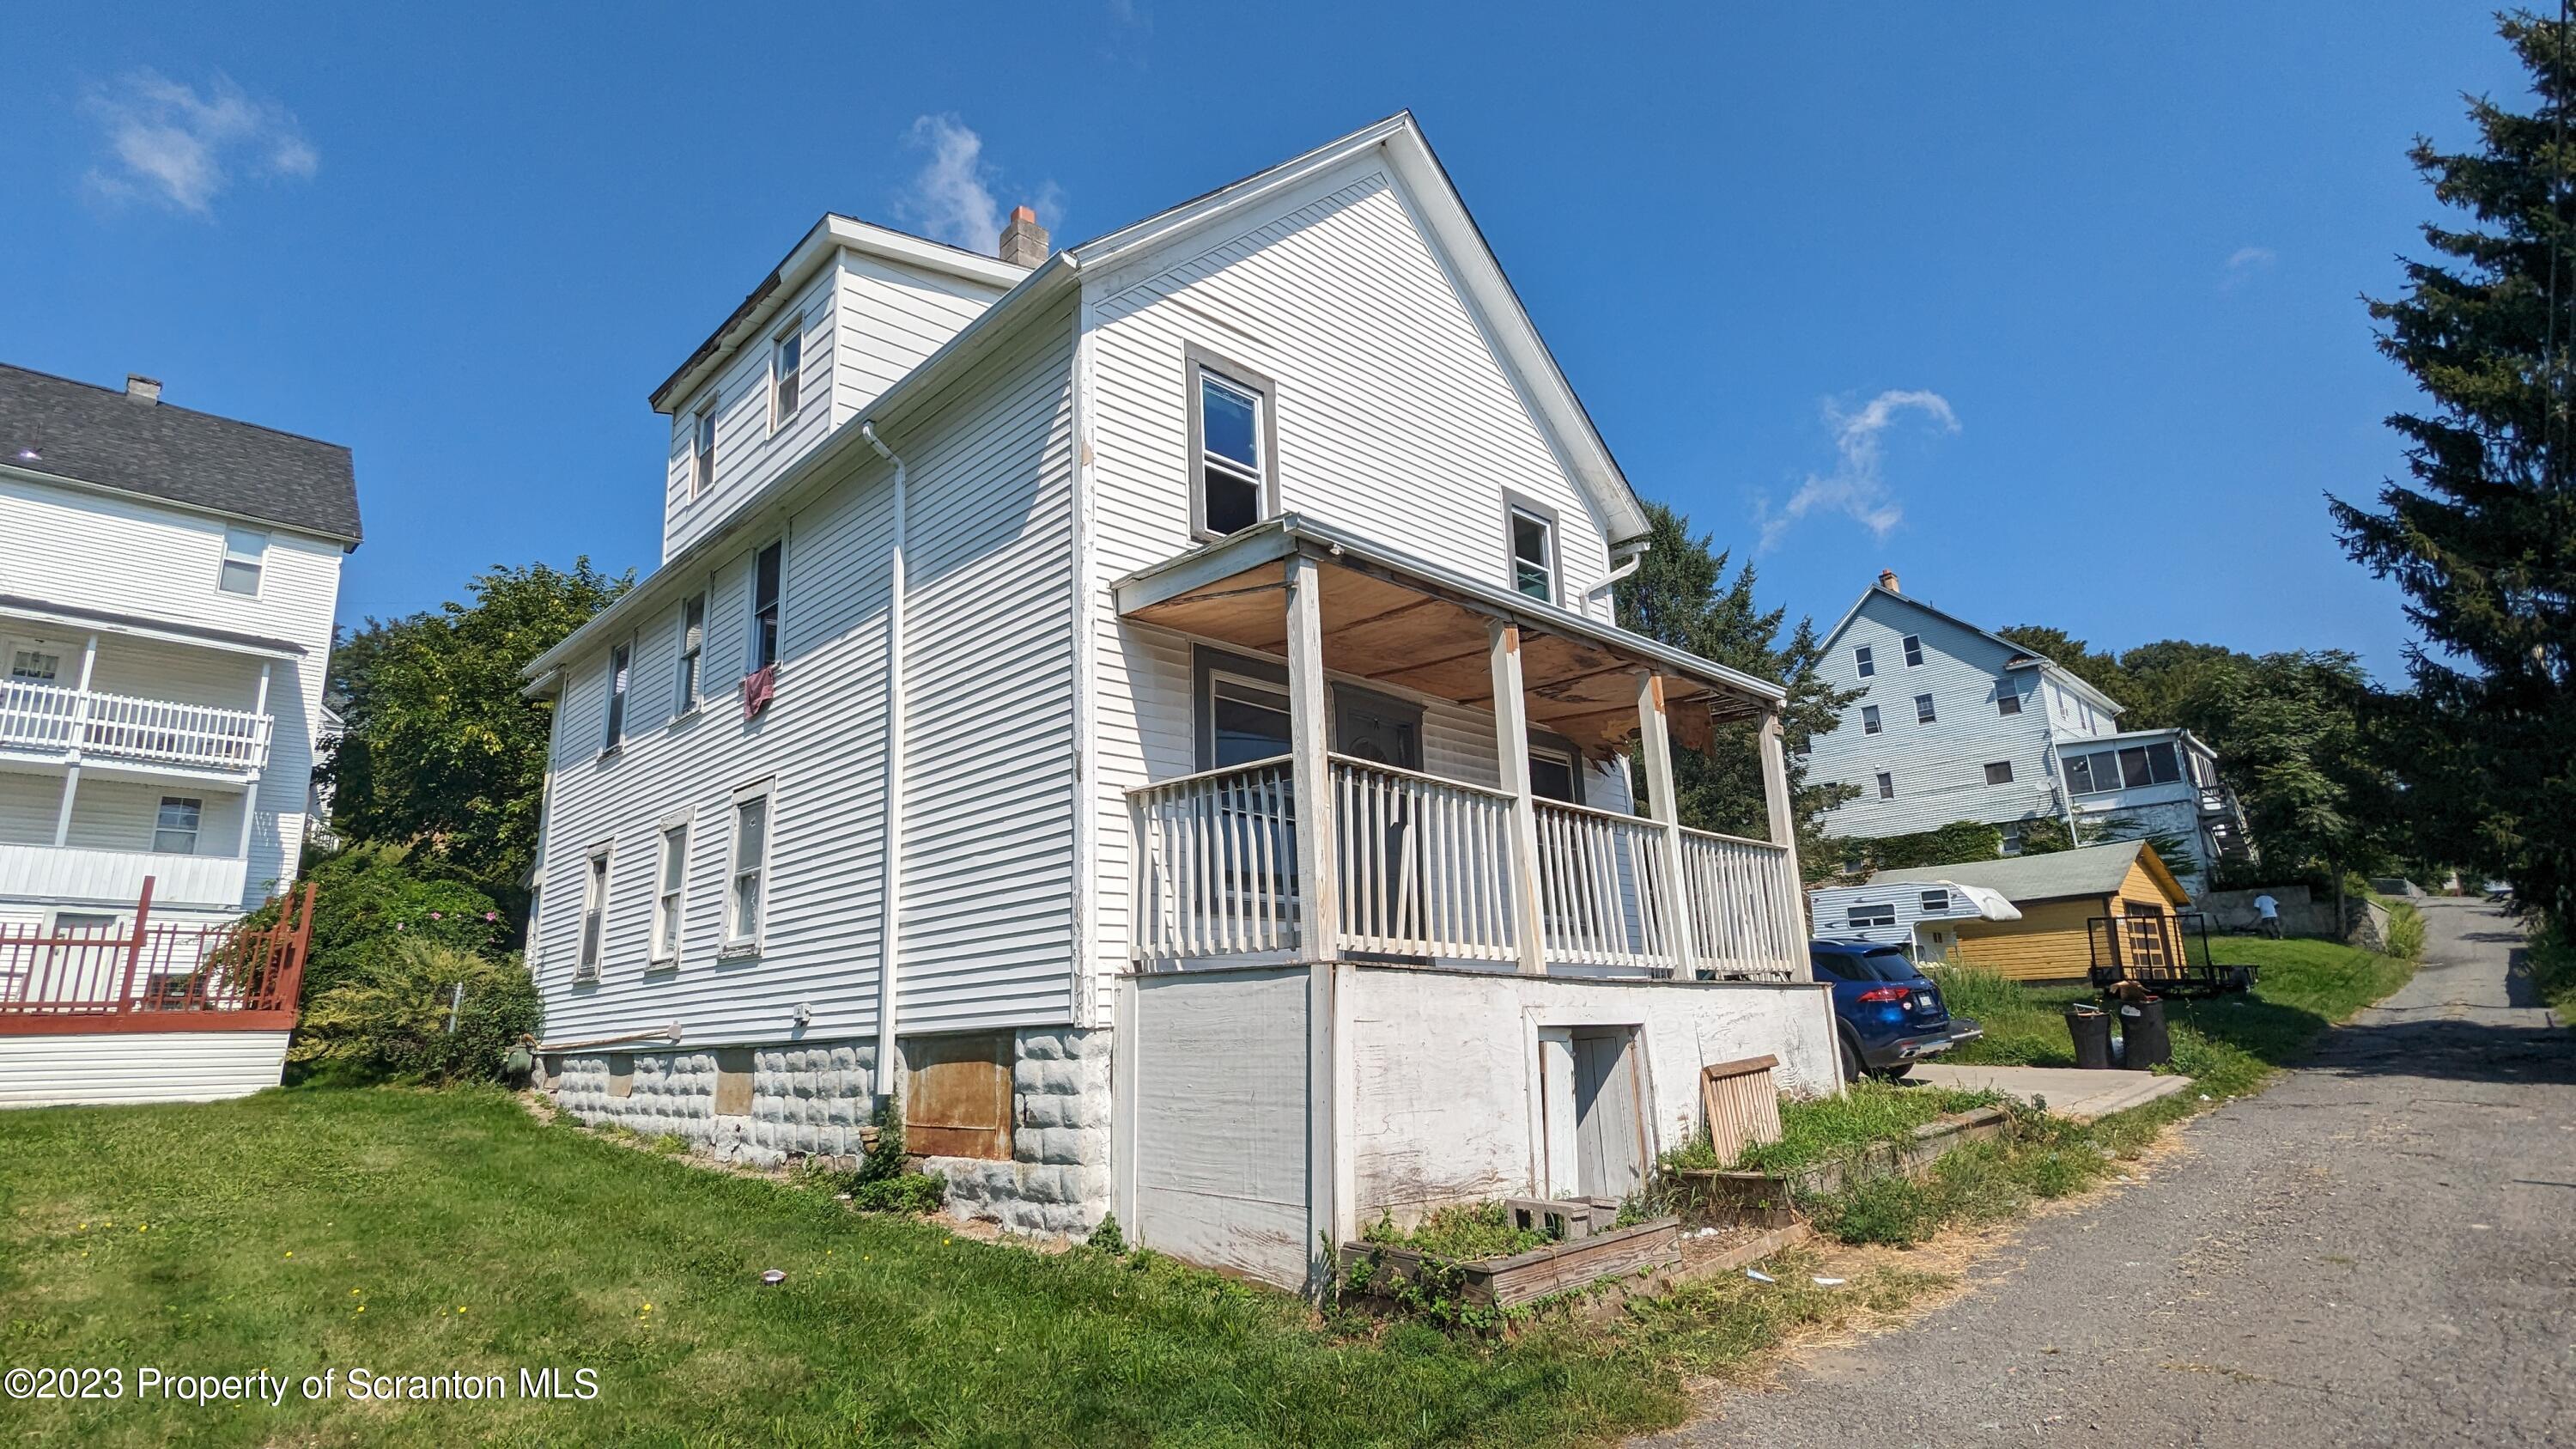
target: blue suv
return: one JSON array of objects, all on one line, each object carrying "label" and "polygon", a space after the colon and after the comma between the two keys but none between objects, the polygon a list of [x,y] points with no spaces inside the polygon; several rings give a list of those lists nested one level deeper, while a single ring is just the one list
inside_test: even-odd
[{"label": "blue suv", "polygon": [[1922,974],[1899,947],[1862,940],[1817,939],[1810,942],[1813,979],[1831,985],[1845,1080],[1855,1080],[1864,1072],[1893,1079],[1905,1076],[1916,1062],[1984,1034],[1974,1020],[1951,1018],[1936,986]]}]

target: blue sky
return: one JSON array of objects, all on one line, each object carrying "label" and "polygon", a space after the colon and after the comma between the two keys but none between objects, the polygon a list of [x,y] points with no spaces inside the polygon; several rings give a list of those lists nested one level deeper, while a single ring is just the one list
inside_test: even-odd
[{"label": "blue sky", "polygon": [[0,359],[97,382],[159,375],[171,401],[351,444],[369,538],[346,571],[343,620],[434,606],[480,566],[533,559],[650,568],[667,427],[643,399],[826,208],[928,230],[978,225],[978,208],[1038,200],[1061,242],[1108,230],[1404,107],[1413,108],[1632,481],[1759,565],[1764,598],[1829,622],[1882,566],[1914,592],[1989,625],[2046,621],[2115,648],[2176,636],[2257,649],[2346,647],[2392,678],[2408,635],[2396,594],[2342,559],[2322,495],[2366,496],[2402,462],[2383,420],[2412,389],[2373,349],[2361,294],[2387,295],[2432,203],[2402,157],[2413,133],[2462,138],[2461,91],[2521,92],[2479,5],[1646,7],[1305,5],[1295,12],[1161,4],[763,7],[617,7],[388,7],[21,4],[11,7],[11,82],[0,98]]}]

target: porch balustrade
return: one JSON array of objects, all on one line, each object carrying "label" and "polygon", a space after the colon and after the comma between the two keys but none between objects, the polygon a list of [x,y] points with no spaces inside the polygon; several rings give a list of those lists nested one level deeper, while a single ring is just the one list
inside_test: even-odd
[{"label": "porch balustrade", "polygon": [[142,698],[23,680],[0,681],[0,748],[31,749],[49,753],[243,772],[259,771],[267,765],[274,720],[265,713]]},{"label": "porch balustrade", "polygon": [[[1803,958],[1802,928],[1787,850],[1770,844],[1682,829],[1678,875],[1667,864],[1672,832],[1650,819],[1537,800],[1539,934],[1548,962],[1593,973],[1650,977],[1784,979]],[[1340,904],[1333,945],[1344,955],[1450,965],[1517,961],[1523,921],[1513,874],[1513,794],[1338,755],[1328,758]],[[1282,757],[1136,788],[1129,793],[1135,832],[1134,954],[1148,968],[1233,959],[1310,959],[1300,903],[1292,758]],[[1682,881],[1678,903],[1664,881]]]}]

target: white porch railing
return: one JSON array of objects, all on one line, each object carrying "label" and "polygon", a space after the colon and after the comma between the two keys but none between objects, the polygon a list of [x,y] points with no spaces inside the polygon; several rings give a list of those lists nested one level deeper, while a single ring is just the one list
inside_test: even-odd
[{"label": "white porch railing", "polygon": [[[1535,801],[1544,955],[1553,963],[1660,977],[1791,978],[1805,960],[1804,924],[1785,849],[1768,843],[1682,830],[1682,903],[1668,901],[1669,838],[1663,826],[1641,817]],[[1342,952],[1448,961],[1514,962],[1518,942],[1511,838],[1514,797],[1498,791],[1337,755],[1328,759],[1342,903],[1334,944]],[[1301,946],[1292,763],[1284,757],[1140,787],[1129,792],[1137,844],[1133,932],[1135,956],[1152,965],[1246,957],[1294,958]],[[1681,928],[1686,908],[1696,952],[1686,952]]]},{"label": "white porch railing", "polygon": [[272,717],[256,712],[126,696],[22,680],[0,681],[0,748],[29,748],[65,755],[76,748],[85,756],[245,772],[266,767],[273,730]]},{"label": "white porch railing", "polygon": [[1662,978],[1673,975],[1683,955],[1663,886],[1667,841],[1663,827],[1654,821],[1549,801],[1535,801],[1546,951],[1550,960],[1634,970]]},{"label": "white porch railing", "polygon": [[1345,951],[1476,960],[1511,960],[1516,955],[1510,888],[1511,795],[1334,754],[1329,761],[1337,823],[1342,917],[1338,943]]},{"label": "white porch railing", "polygon": [[1794,979],[1794,964],[1806,960],[1806,931],[1801,894],[1790,874],[1786,849],[1780,845],[1685,828],[1682,832],[1682,877],[1700,969],[1717,975],[1770,979]]}]

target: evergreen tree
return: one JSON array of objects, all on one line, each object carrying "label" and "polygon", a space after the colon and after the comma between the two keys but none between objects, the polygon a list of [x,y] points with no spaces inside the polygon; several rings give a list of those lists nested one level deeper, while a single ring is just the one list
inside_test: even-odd
[{"label": "evergreen tree", "polygon": [[[1815,670],[1822,645],[1811,619],[1801,619],[1785,643],[1780,641],[1785,609],[1762,610],[1754,595],[1755,571],[1749,562],[1729,576],[1730,554],[1712,549],[1710,537],[1691,534],[1687,518],[1658,503],[1648,503],[1649,544],[1637,570],[1615,587],[1621,626],[1713,661],[1788,686],[1782,733],[1789,764],[1793,819],[1802,863],[1811,873],[1831,864],[1817,825],[1825,811],[1858,793],[1849,785],[1806,783],[1803,758],[1813,737],[1832,730],[1856,693],[1833,691]],[[1679,818],[1687,826],[1758,838],[1767,837],[1767,808],[1755,725],[1736,723],[1717,725],[1707,752],[1678,748],[1675,767]]]},{"label": "evergreen tree", "polygon": [[2499,29],[2530,75],[2537,105],[2526,113],[2483,97],[2469,103],[2477,144],[2453,153],[2419,137],[2409,157],[2450,215],[2421,229],[2434,259],[2407,261],[2403,295],[2370,303],[2382,351],[2415,377],[2428,406],[2388,419],[2408,443],[2408,479],[2385,482],[2374,510],[2334,500],[2332,510],[2348,553],[2378,576],[2396,579],[2426,643],[2407,658],[2414,689],[2389,729],[2409,745],[2407,802],[2434,853],[2513,879],[2520,900],[2565,920],[2576,919],[2576,568],[2576,493],[2569,464],[2576,428],[2576,248],[2570,248],[2576,147],[2566,114],[2576,80],[2576,46],[2561,24],[2522,13],[2502,17]]}]

